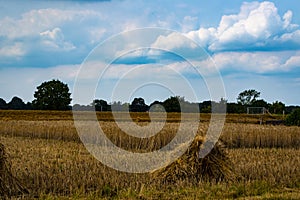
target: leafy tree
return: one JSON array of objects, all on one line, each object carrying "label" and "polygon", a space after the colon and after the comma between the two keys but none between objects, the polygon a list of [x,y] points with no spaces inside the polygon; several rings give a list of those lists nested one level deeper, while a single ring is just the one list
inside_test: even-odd
[{"label": "leafy tree", "polygon": [[262,107],[269,108],[269,105],[265,100],[262,99],[254,101],[251,105],[253,107]]},{"label": "leafy tree", "polygon": [[58,80],[53,80],[45,82],[43,82],[39,87],[38,85],[37,89],[34,94],[35,99],[33,101],[33,105],[35,109],[44,110],[66,110],[70,109],[69,105],[71,101],[72,100],[70,96],[71,94],[69,91],[68,85]]},{"label": "leafy tree", "polygon": [[277,101],[275,103],[274,101],[270,107],[270,112],[274,113],[275,114],[282,114],[283,112],[284,110],[285,112],[285,104],[281,102]]},{"label": "leafy tree", "polygon": [[193,103],[185,100],[185,98],[183,97],[178,96],[178,101],[180,105],[180,108],[181,112],[186,113],[199,113],[200,111],[199,103]]},{"label": "leafy tree", "polygon": [[300,106],[286,106],[285,108],[286,114],[289,114],[293,112],[294,110],[299,108],[300,110]]},{"label": "leafy tree", "polygon": [[72,110],[77,111],[93,111],[96,109],[94,107],[90,105],[85,105],[75,104],[72,106]]},{"label": "leafy tree", "polygon": [[32,110],[33,108],[33,107],[31,102],[27,102],[25,106],[25,109],[28,110]]},{"label": "leafy tree", "polygon": [[111,111],[111,108],[106,101],[101,99],[102,100],[97,99],[92,102],[92,106],[94,107],[96,111]]},{"label": "leafy tree", "polygon": [[167,113],[168,112],[181,112],[180,103],[179,104],[180,98],[179,96],[174,96],[176,97],[172,96],[174,97],[170,97],[163,102],[163,105]]},{"label": "leafy tree", "polygon": [[287,125],[291,125],[300,126],[300,108],[295,109],[291,114],[289,114],[285,120],[285,124]]},{"label": "leafy tree", "polygon": [[163,105],[163,102],[162,102],[155,100],[154,102],[150,104],[150,107],[156,105]]},{"label": "leafy tree", "polygon": [[210,101],[203,101],[203,102],[199,104],[200,112],[203,113],[211,113],[211,108],[213,103],[214,103],[216,102],[212,101],[208,100]]},{"label": "leafy tree", "polygon": [[236,103],[227,103],[227,113],[246,113],[246,107],[244,105]]},{"label": "leafy tree", "polygon": [[7,109],[7,104],[5,100],[1,98],[0,99],[0,109]]},{"label": "leafy tree", "polygon": [[134,99],[131,104],[130,103],[129,110],[132,112],[144,112],[148,111],[149,108],[148,105],[147,106],[143,98],[139,97],[141,98],[134,98]]},{"label": "leafy tree", "polygon": [[123,103],[120,101],[116,101],[112,102],[110,106],[112,111],[128,111],[129,109],[130,104],[128,103]]},{"label": "leafy tree", "polygon": [[260,92],[257,91],[253,89],[248,89],[250,90],[246,90],[242,92],[238,95],[237,102],[242,105],[252,105],[260,95]]},{"label": "leafy tree", "polygon": [[151,110],[153,112],[164,112],[165,110],[166,109],[162,108],[163,106],[163,102],[157,101],[158,100],[154,101],[154,102],[150,104],[149,108],[149,112]]},{"label": "leafy tree", "polygon": [[214,102],[212,105],[212,112],[219,113],[226,113],[227,109],[226,110],[227,106],[227,100],[225,98],[221,98],[219,102]]},{"label": "leafy tree", "polygon": [[17,110],[21,110],[26,109],[26,106],[22,99],[18,97],[13,97],[11,101],[6,105],[8,105],[8,109]]}]

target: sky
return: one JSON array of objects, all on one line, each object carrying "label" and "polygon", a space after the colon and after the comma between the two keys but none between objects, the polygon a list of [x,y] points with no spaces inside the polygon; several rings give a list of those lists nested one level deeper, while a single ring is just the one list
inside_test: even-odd
[{"label": "sky", "polygon": [[103,99],[109,102],[115,101],[130,102],[135,97],[144,97],[148,105],[155,100],[163,100],[174,95],[183,96],[190,101],[219,100],[223,98],[235,103],[239,93],[247,89],[255,89],[261,93],[261,97],[268,102],[281,101],[288,105],[300,105],[300,8],[296,0],[250,1],[232,1],[212,0],[208,2],[171,0],[161,1],[122,0],[102,1],[91,0],[33,1],[0,1],[0,97],[8,102],[15,96],[22,98],[25,102],[33,100],[36,87],[45,81],[56,79],[68,84],[74,100],[72,104],[89,104],[94,98]]}]

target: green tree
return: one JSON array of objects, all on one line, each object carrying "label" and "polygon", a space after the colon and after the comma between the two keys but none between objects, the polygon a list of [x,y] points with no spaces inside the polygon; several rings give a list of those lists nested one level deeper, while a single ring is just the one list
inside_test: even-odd
[{"label": "green tree", "polygon": [[262,99],[260,99],[255,101],[250,105],[253,107],[262,107],[269,108],[269,104],[264,100]]},{"label": "green tree", "polygon": [[227,103],[227,113],[246,113],[246,107],[244,105],[236,103]]},{"label": "green tree", "polygon": [[154,112],[165,112],[165,110],[163,106],[163,103],[159,101],[155,100],[154,102],[150,104],[149,109],[149,111]]},{"label": "green tree", "polygon": [[300,108],[295,109],[291,114],[289,114],[285,120],[285,124],[287,125],[291,125],[300,126]]},{"label": "green tree", "polygon": [[104,100],[100,99],[102,100],[97,99],[93,101],[91,105],[95,108],[96,111],[110,111],[111,109],[109,104],[108,106],[108,103]]},{"label": "green tree", "polygon": [[7,109],[7,104],[5,100],[1,98],[0,99],[0,109]]},{"label": "green tree", "polygon": [[148,111],[149,108],[148,105],[147,106],[143,98],[139,97],[140,98],[134,98],[134,99],[129,107],[129,110],[132,112],[144,112]]},{"label": "green tree", "polygon": [[115,101],[111,103],[110,107],[112,111],[127,111],[125,112],[129,111],[130,104],[128,103],[123,103],[120,101]]},{"label": "green tree", "polygon": [[174,96],[176,97],[170,97],[163,102],[163,105],[167,113],[168,112],[181,112],[180,101],[181,100],[183,100],[178,96]]},{"label": "green tree", "polygon": [[281,102],[277,101],[275,103],[274,101],[270,107],[270,112],[274,113],[275,114],[282,114],[285,109],[285,104]]},{"label": "green tree", "polygon": [[69,91],[68,85],[58,80],[54,80],[43,82],[39,87],[38,85],[37,89],[34,94],[35,99],[32,101],[34,109],[43,110],[66,110],[70,109],[71,98],[71,94]]},{"label": "green tree", "polygon": [[251,105],[255,102],[258,97],[260,97],[260,92],[257,91],[253,89],[249,89],[244,91],[239,94],[237,100],[238,104],[245,105]]},{"label": "green tree", "polygon": [[203,113],[211,113],[211,108],[213,103],[216,103],[210,100],[207,101],[203,101],[203,102],[199,104],[200,112]]},{"label": "green tree", "polygon": [[11,101],[6,105],[8,105],[8,109],[17,110],[21,110],[26,109],[26,106],[22,99],[18,97],[13,97]]}]

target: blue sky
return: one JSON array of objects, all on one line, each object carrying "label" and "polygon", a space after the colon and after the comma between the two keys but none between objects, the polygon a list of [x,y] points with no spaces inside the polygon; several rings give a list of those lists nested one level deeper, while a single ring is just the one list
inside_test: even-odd
[{"label": "blue sky", "polygon": [[[196,100],[202,101],[210,99],[209,92],[202,77],[193,70],[189,62],[173,52],[181,52],[189,57],[200,68],[207,70],[216,67],[222,77],[226,94],[213,95],[213,101],[223,97],[234,103],[238,94],[243,90],[253,88],[261,92],[261,97],[269,102],[278,100],[290,105],[300,104],[300,8],[295,0],[278,1],[232,1],[212,0],[208,2],[194,1],[140,1],[136,0],[108,1],[83,1],[69,0],[65,1],[0,1],[0,97],[8,101],[14,96],[18,96],[27,101],[32,101],[35,88],[44,81],[55,79],[68,83],[72,92],[78,73],[85,68],[80,66],[88,65],[92,49],[100,56],[108,54],[115,59],[101,79],[99,77],[100,68],[95,67],[85,72],[85,81],[87,85],[97,82],[98,86],[95,91],[95,98],[101,98],[110,102],[114,100],[129,101],[136,96],[141,96],[146,99],[146,103],[150,103],[155,99],[162,100],[171,95],[178,95],[185,96],[187,100],[195,100],[185,87],[192,87],[196,92]],[[113,49],[114,44],[109,45],[104,42],[120,33],[144,28],[153,27],[177,31],[160,35],[156,33],[152,35],[138,35],[124,46],[130,47],[131,51],[124,54],[117,54],[119,49]],[[200,58],[196,56],[200,50],[189,42],[184,40],[176,34],[184,36],[203,48],[207,53],[208,57]],[[77,99],[79,103],[87,104],[90,100],[82,91],[81,100]],[[147,44],[147,49],[141,49],[133,43],[136,39],[136,44]],[[124,84],[119,89],[115,90],[113,98],[111,94],[118,83]],[[100,45],[101,52],[96,52]],[[187,81],[189,86],[181,83]],[[85,91],[90,87],[83,87]]]}]

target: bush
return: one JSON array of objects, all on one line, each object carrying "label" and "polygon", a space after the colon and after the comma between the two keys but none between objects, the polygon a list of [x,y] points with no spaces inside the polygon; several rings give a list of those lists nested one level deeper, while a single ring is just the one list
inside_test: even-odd
[{"label": "bush", "polygon": [[288,115],[285,121],[285,124],[291,126],[291,125],[300,126],[300,108],[296,109],[295,109],[292,113]]}]

